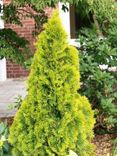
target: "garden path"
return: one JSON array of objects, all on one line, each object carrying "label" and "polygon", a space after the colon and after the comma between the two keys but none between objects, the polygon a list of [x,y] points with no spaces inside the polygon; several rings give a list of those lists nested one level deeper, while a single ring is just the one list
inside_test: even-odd
[{"label": "garden path", "polygon": [[9,110],[9,105],[15,103],[16,99],[19,95],[22,96],[23,99],[26,95],[26,91],[25,82],[26,79],[22,78],[19,79],[7,79],[6,81],[2,82],[0,82],[0,117],[5,117],[14,116],[14,115],[16,111],[15,109],[13,110]]}]

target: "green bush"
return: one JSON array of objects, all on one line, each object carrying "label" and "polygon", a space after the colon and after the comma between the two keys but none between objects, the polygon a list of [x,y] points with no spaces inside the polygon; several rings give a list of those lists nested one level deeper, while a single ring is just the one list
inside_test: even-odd
[{"label": "green bush", "polygon": [[23,102],[20,108],[15,117],[14,122],[10,130],[10,135],[9,140],[13,147],[13,156],[65,156],[69,154],[70,150],[74,151],[76,153],[80,156],[91,156],[93,151],[93,145],[91,142],[93,135],[93,131],[92,131],[94,124],[93,112],[91,108],[90,104],[86,97],[80,96],[77,92],[80,86],[79,76],[78,54],[77,50],[73,47],[69,46],[66,33],[64,31],[57,12],[56,11],[52,17],[45,26],[45,30],[39,35],[36,45],[37,46],[37,50],[32,63],[31,72],[28,81],[28,94],[26,98]]},{"label": "green bush", "polygon": [[[113,30],[113,31],[109,29],[108,34],[106,38],[100,39],[95,35],[91,29],[89,29],[85,28],[85,29],[81,31],[82,36],[80,36],[81,47],[80,50],[80,63],[81,79],[82,85],[80,89],[80,94],[85,94],[89,99],[92,105],[93,109],[97,110],[96,111],[96,117],[97,121],[95,129],[98,133],[103,132],[103,133],[107,132],[112,133],[116,131],[117,117],[117,72],[111,71],[109,70],[113,67],[117,67],[117,49],[116,47],[117,43],[116,34],[117,36],[117,31]],[[104,65],[105,64],[106,65],[106,69],[102,69],[100,65]]]}]

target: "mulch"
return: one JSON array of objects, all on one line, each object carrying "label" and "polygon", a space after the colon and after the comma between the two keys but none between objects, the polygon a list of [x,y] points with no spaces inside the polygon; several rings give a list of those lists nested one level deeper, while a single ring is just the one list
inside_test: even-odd
[{"label": "mulch", "polygon": [[4,118],[0,118],[1,123],[2,121],[4,121],[2,122],[7,121],[8,125],[11,126],[13,122],[13,118],[15,117],[2,117]]},{"label": "mulch", "polygon": [[113,139],[117,138],[117,136],[112,134],[104,134],[102,135],[96,135],[93,142],[95,145],[96,156],[117,156],[117,153],[116,155],[112,155],[112,153],[113,141],[111,140],[115,140]]}]

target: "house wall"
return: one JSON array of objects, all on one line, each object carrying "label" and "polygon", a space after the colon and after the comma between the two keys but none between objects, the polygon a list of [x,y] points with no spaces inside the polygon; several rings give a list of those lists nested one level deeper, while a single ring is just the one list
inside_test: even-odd
[{"label": "house wall", "polygon": [[[32,35],[32,33],[35,29],[35,25],[33,20],[31,19],[24,19],[22,20],[23,26],[21,26],[23,27],[12,24],[6,24],[5,22],[5,28],[11,28],[16,32],[22,37],[25,37],[30,43],[30,44],[31,51],[34,51],[34,45],[35,39]],[[20,77],[24,76],[23,77],[28,75],[28,71],[26,70],[21,66],[9,60],[7,60],[7,77],[10,78],[15,78]]]},{"label": "house wall", "polygon": [[[35,39],[32,34],[35,29],[35,23],[33,19],[27,18],[26,19],[22,19],[23,26],[22,27],[14,24],[11,24],[5,23],[5,28],[11,28],[16,32],[22,37],[25,37],[30,43],[31,52],[32,50],[34,53],[35,49],[34,44],[35,43]],[[7,77],[10,78],[15,78],[27,76],[29,73],[30,72],[26,70],[21,66],[15,63],[10,60],[7,60]],[[52,13],[53,10],[50,8],[46,8],[45,10],[47,15],[50,17]],[[9,4],[10,2],[10,0],[4,0],[4,4]]]}]

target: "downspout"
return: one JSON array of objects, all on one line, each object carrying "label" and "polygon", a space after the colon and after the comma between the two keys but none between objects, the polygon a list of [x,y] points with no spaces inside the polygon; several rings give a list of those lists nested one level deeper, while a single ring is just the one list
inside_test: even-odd
[{"label": "downspout", "polygon": [[[6,64],[6,59],[4,58],[0,60],[0,81],[5,81],[7,77]],[[0,14],[0,29],[4,29],[4,20],[2,19],[3,13],[3,11],[1,11]],[[0,0],[0,4],[2,8],[3,6],[3,0]]]}]

